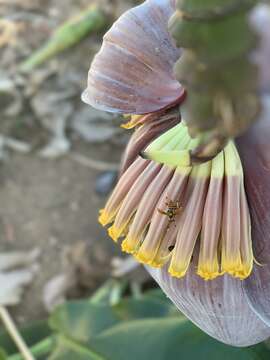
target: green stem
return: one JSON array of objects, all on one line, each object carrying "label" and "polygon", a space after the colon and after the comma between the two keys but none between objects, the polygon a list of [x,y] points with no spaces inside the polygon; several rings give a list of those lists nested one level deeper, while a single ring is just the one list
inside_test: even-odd
[{"label": "green stem", "polygon": [[259,0],[176,0],[176,10],[169,22],[169,31],[176,41],[177,46],[183,49],[181,56],[175,66],[175,76],[186,89],[188,94],[187,99],[181,107],[181,113],[188,126],[190,134],[198,137],[205,133],[210,134],[209,138],[212,143],[200,143],[199,149],[195,151],[197,160],[207,160],[220,151],[229,138],[233,138],[242,134],[257,119],[260,108],[260,99],[257,94],[258,70],[251,60],[250,53],[258,45],[258,37],[249,21],[249,14]]},{"label": "green stem", "polygon": [[111,304],[109,305],[114,305],[118,303],[121,299],[126,289],[128,284],[127,281],[111,280],[109,280],[91,296],[90,301],[91,303],[96,304],[103,303],[105,302]]},{"label": "green stem", "polygon": [[102,303],[105,299],[105,301],[108,300],[109,296],[110,293],[113,285],[113,281],[111,280],[107,280],[103,286],[102,286],[91,296],[90,301],[93,304],[97,304]]},{"label": "green stem", "polygon": [[90,34],[95,33],[105,28],[108,23],[108,17],[98,4],[93,4],[89,7],[80,13],[76,17],[69,20],[58,28],[55,31],[47,43],[35,52],[19,66],[20,71],[24,72],[28,72],[35,68],[54,56],[75,45],[81,41],[85,37]]},{"label": "green stem", "polygon": [[126,289],[128,284],[127,281],[116,281],[112,289],[109,302],[111,306],[117,305],[120,301],[121,300]]},{"label": "green stem", "polygon": [[138,299],[137,300],[142,298],[142,289],[141,284],[135,281],[132,281],[130,285],[132,296],[134,299]]},{"label": "green stem", "polygon": [[0,306],[0,317],[2,320],[4,325],[12,339],[21,353],[21,359],[28,360],[34,360],[34,359],[30,351],[21,335],[16,326],[16,325],[13,320],[8,311],[4,306]]},{"label": "green stem", "polygon": [[[30,349],[33,356],[36,357],[44,356],[50,353],[52,350],[55,344],[55,339],[54,335],[43,340],[37,344],[35,345]],[[7,360],[23,360],[23,358],[20,354],[16,354],[8,357]]]},{"label": "green stem", "polygon": [[60,339],[63,344],[66,345],[67,349],[70,349],[83,355],[84,353],[89,359],[96,360],[104,360],[104,358],[100,355],[88,347],[86,348],[75,342],[70,339],[67,339],[63,337],[60,338]]}]

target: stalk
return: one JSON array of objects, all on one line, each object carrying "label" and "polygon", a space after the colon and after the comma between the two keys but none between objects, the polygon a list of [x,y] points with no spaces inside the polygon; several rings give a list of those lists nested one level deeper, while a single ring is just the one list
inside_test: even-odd
[{"label": "stalk", "polygon": [[[54,347],[55,343],[55,336],[53,335],[43,340],[37,344],[31,347],[31,353],[32,353],[34,357],[39,358],[39,357],[47,355],[51,353]],[[11,356],[10,356],[6,359],[9,360],[24,360],[24,359],[21,354],[16,354]]]},{"label": "stalk", "polygon": [[17,328],[8,311],[5,307],[1,306],[0,309],[0,316],[7,330],[17,347],[21,354],[21,358],[25,360],[35,360],[27,346],[20,334]]},{"label": "stalk", "polygon": [[259,0],[176,0],[176,10],[169,23],[169,29],[178,46],[184,49],[180,58],[175,66],[175,76],[187,90],[187,99],[181,107],[181,113],[188,126],[191,135],[203,138],[202,134],[207,133],[207,143],[201,143],[200,148],[194,151],[194,158],[208,159],[215,155],[226,144],[228,139],[238,136],[246,130],[256,119],[260,110],[260,101],[257,94],[258,74],[257,66],[251,62],[250,54],[255,48],[258,42],[257,35],[251,27],[249,21],[249,14]]},{"label": "stalk", "polygon": [[108,25],[108,17],[100,6],[96,4],[93,4],[84,10],[75,17],[69,20],[56,29],[47,43],[35,52],[19,66],[20,71],[24,72],[28,72],[35,68],[54,56],[75,45],[81,41],[85,37],[90,34],[92,34],[102,30]]}]

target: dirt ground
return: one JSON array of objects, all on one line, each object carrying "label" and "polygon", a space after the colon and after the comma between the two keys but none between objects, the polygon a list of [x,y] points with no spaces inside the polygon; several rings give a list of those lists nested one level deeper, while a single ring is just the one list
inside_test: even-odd
[{"label": "dirt ground", "polygon": [[[45,161],[33,156],[13,155],[8,164],[1,166],[1,181],[0,196],[2,205],[0,209],[0,225],[1,233],[0,238],[1,250],[27,250],[38,247],[41,251],[41,255],[39,263],[40,268],[32,284],[27,290],[21,304],[14,309],[13,313],[20,323],[29,320],[43,318],[46,313],[42,301],[42,292],[44,284],[50,279],[64,270],[63,253],[68,246],[83,241],[88,245],[91,257],[92,273],[92,283],[89,289],[89,293],[110,275],[110,258],[117,250],[101,226],[97,223],[98,211],[104,204],[105,198],[96,195],[95,190],[96,178],[100,172],[92,170],[77,163],[68,156],[58,160],[50,161]],[[98,149],[94,147],[88,149],[92,156],[98,158],[102,154],[108,160],[110,149],[100,145]],[[116,153],[114,159],[118,157]]]},{"label": "dirt ground", "polygon": [[[124,144],[119,138],[97,143],[84,141],[71,131],[68,124],[66,129],[72,150],[55,159],[43,159],[38,156],[38,150],[49,141],[51,133],[42,112],[33,105],[32,98],[40,96],[45,101],[51,92],[61,93],[64,89],[72,89],[72,94],[63,104],[64,111],[71,103],[71,108],[67,122],[70,122],[83,107],[80,100],[80,94],[86,82],[87,72],[92,56],[101,44],[101,34],[82,41],[74,50],[70,50],[50,61],[21,81],[18,91],[22,108],[9,115],[1,114],[0,134],[11,136],[31,144],[33,150],[28,154],[19,154],[11,151],[0,163],[0,251],[27,250],[38,247],[41,251],[38,272],[32,284],[26,291],[21,304],[12,309],[12,313],[18,322],[24,322],[45,317],[46,312],[42,303],[42,291],[45,283],[54,276],[65,269],[63,254],[68,247],[80,242],[86,243],[88,247],[92,272],[88,288],[89,293],[110,275],[110,258],[119,251],[108,238],[106,233],[97,222],[98,210],[105,204],[106,196],[97,195],[95,190],[97,177],[102,172],[91,165],[86,165],[74,160],[74,152],[83,154],[84,159],[90,158],[98,162],[113,164],[118,164]],[[12,79],[16,78],[18,64],[35,49],[43,44],[58,25],[80,10],[89,5],[89,1],[79,0],[75,1],[67,0],[21,0],[0,0],[0,16],[11,19],[20,25],[14,39],[0,47],[0,70]],[[125,1],[108,2],[119,13],[131,5]],[[36,90],[29,89],[36,80],[41,77]],[[56,114],[61,118],[62,108],[56,108]]]}]

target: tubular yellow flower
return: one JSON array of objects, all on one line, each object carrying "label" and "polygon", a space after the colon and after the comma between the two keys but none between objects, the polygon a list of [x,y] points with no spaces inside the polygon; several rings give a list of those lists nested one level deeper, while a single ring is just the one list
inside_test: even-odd
[{"label": "tubular yellow flower", "polygon": [[221,274],[219,263],[220,256],[219,252],[220,238],[221,233],[222,211],[223,192],[224,180],[224,152],[222,152],[212,161],[211,176],[208,191],[205,203],[204,212],[202,220],[202,228],[200,238],[200,250],[197,273],[206,280],[212,280]]},{"label": "tubular yellow flower", "polygon": [[[169,272],[172,276],[180,278],[186,274],[196,246],[200,247],[199,255],[197,261],[197,274],[206,280],[211,280],[222,274],[227,273],[236,278],[244,279],[250,275],[253,264],[253,257],[250,226],[250,216],[244,188],[243,172],[240,158],[233,142],[229,143],[222,152],[212,160],[200,165],[185,167],[181,159],[182,154],[187,154],[197,141],[189,137],[186,125],[182,122],[159,137],[148,146],[143,154],[147,159],[138,159],[122,176],[101,216],[101,223],[104,224],[104,214],[112,214],[106,217],[113,223],[108,232],[115,242],[122,237],[122,250],[133,255],[139,261],[153,267],[162,267],[169,261]],[[129,186],[123,187],[123,182],[127,177]],[[139,175],[135,170],[140,166],[142,170]]]},{"label": "tubular yellow flower", "polygon": [[251,236],[250,216],[245,193],[243,171],[240,158],[236,149],[231,142],[224,150],[225,156],[225,186],[223,211],[222,234],[222,268],[224,272],[227,272],[233,276],[243,279],[249,276],[252,270],[253,262],[253,258]]},{"label": "tubular yellow flower", "polygon": [[125,176],[120,179],[118,186],[119,191],[111,196],[107,204],[105,209],[100,210],[99,222],[104,226],[112,222],[115,218],[116,214],[125,195],[134,181],[143,171],[147,167],[147,163],[141,159],[137,159],[129,168],[126,173]]}]

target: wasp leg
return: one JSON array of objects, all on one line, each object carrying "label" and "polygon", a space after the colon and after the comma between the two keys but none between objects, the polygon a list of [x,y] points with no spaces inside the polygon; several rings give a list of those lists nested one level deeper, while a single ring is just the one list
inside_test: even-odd
[{"label": "wasp leg", "polygon": [[175,223],[174,224],[175,228],[176,227],[176,223],[175,218],[173,218],[169,220],[169,224]]},{"label": "wasp leg", "polygon": [[[175,223],[175,219],[171,218],[169,218],[169,220],[166,230],[167,232],[169,230],[172,223]],[[176,227],[176,224],[175,225]]]},{"label": "wasp leg", "polygon": [[175,215],[177,215],[181,212],[182,208],[179,208],[175,210]]},{"label": "wasp leg", "polygon": [[167,216],[167,212],[164,211],[160,209],[157,209],[160,214],[165,215]]},{"label": "wasp leg", "polygon": [[167,197],[169,196],[166,196],[166,200],[165,204],[168,208],[170,206],[171,202],[171,200]]}]

